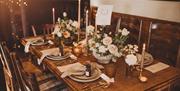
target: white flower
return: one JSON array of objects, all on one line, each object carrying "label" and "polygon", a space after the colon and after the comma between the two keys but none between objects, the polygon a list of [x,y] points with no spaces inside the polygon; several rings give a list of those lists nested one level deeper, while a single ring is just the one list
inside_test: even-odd
[{"label": "white flower", "polygon": [[137,57],[135,55],[131,54],[129,55],[127,55],[125,61],[128,65],[135,65],[137,62]]},{"label": "white flower", "polygon": [[78,28],[78,24],[79,25],[77,21],[74,21],[71,25],[76,28]]},{"label": "white flower", "polygon": [[57,21],[60,22],[61,19],[58,17]]},{"label": "white flower", "polygon": [[55,25],[54,32],[53,30],[52,34],[56,34],[60,31],[60,27],[57,25]]},{"label": "white flower", "polygon": [[67,13],[65,12],[63,12],[63,16],[66,17],[67,17]]},{"label": "white flower", "polygon": [[136,45],[134,45],[134,48],[135,52],[138,52],[138,46]]},{"label": "white flower", "polygon": [[70,24],[74,23],[73,22],[70,18],[69,23]]},{"label": "white flower", "polygon": [[113,44],[112,44],[108,46],[108,49],[111,54],[113,54],[118,53],[118,49],[117,46],[116,46]]},{"label": "white flower", "polygon": [[58,37],[62,37],[62,33],[60,32],[58,32],[57,35]]},{"label": "white flower", "polygon": [[95,47],[99,47],[100,45],[100,43],[95,43]]},{"label": "white flower", "polygon": [[72,26],[71,28],[70,24],[66,24],[68,25],[66,26],[68,30],[72,30]]},{"label": "white flower", "polygon": [[93,32],[94,32],[94,26],[90,25],[88,26],[87,27],[87,33],[89,34]]},{"label": "white flower", "polygon": [[123,28],[122,33],[123,36],[127,36],[129,33],[129,31],[125,28]]},{"label": "white flower", "polygon": [[108,36],[104,38],[103,37],[103,41],[102,39],[104,45],[110,45],[112,42],[112,38]]},{"label": "white flower", "polygon": [[100,53],[105,53],[107,50],[108,49],[104,46],[101,46],[98,48]]}]

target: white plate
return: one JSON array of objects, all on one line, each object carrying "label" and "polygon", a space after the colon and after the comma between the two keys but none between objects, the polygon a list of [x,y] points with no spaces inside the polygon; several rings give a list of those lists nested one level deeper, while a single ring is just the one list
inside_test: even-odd
[{"label": "white plate", "polygon": [[70,55],[71,54],[67,53],[63,56],[55,55],[48,55],[45,57],[51,60],[62,60],[66,59],[70,57]]},{"label": "white plate", "polygon": [[[152,64],[154,60],[151,54],[150,54],[146,52],[145,51],[144,61],[144,65],[148,65]],[[141,54],[136,54],[138,61],[138,65],[140,65],[141,59],[142,55],[141,57]]]},{"label": "white plate", "polygon": [[68,76],[73,80],[79,82],[91,82],[96,80],[100,78],[101,72],[99,69],[95,69],[90,77],[88,77],[84,75],[78,76],[80,75],[74,75]]},{"label": "white plate", "polygon": [[42,39],[38,39],[40,40],[35,40],[31,42],[31,45],[43,45],[48,44],[48,42],[44,42],[44,40]]}]

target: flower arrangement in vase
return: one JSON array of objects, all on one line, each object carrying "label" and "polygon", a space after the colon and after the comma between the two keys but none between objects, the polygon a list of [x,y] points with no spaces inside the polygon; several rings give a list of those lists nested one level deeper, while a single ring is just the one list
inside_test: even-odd
[{"label": "flower arrangement in vase", "polygon": [[[102,28],[99,29],[101,30],[91,30],[90,34],[92,34],[92,36],[88,41],[88,45],[91,52],[92,50],[92,52],[94,56],[97,60],[98,62],[106,64],[110,62],[110,60],[114,61],[115,62],[117,58],[121,57],[122,55],[123,57],[123,49],[125,46],[125,42],[127,39],[130,32],[125,28],[121,29],[118,30],[114,36],[111,32],[107,33],[104,33]],[[92,27],[91,29],[93,29]]]},{"label": "flower arrangement in vase", "polygon": [[51,33],[57,37],[61,38],[61,39],[65,45],[72,45],[73,41],[76,41],[78,27],[78,23],[77,21],[73,21],[73,20],[67,18],[67,15],[65,11],[63,14],[63,19],[58,18],[57,23],[55,25],[54,31]]}]

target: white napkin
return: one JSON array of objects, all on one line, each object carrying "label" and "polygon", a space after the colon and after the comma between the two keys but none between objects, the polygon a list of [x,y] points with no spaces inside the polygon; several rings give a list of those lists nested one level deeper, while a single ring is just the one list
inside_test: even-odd
[{"label": "white napkin", "polygon": [[39,60],[38,58],[38,64],[40,65],[41,64],[43,59],[48,55],[54,54],[56,54],[54,55],[59,54],[59,48],[53,48],[44,50],[41,51],[42,55],[40,58]]},{"label": "white napkin", "polygon": [[159,62],[155,64],[147,67],[145,69],[153,73],[155,73],[164,69],[168,68],[170,66],[161,62]]},{"label": "white napkin", "polygon": [[74,54],[70,54],[70,58],[76,60],[77,60],[77,58]]},{"label": "white napkin", "polygon": [[29,52],[29,48],[32,41],[43,39],[40,37],[34,37],[36,38],[32,38],[24,39],[28,42],[25,44],[25,50],[24,48],[25,53],[28,53]]},{"label": "white napkin", "polygon": [[99,76],[109,84],[110,83],[114,83],[114,78],[111,78],[106,75],[103,73]]},{"label": "white napkin", "polygon": [[80,63],[79,62],[71,64],[70,64],[63,66],[56,67],[62,72],[64,73],[61,75],[62,78],[66,78],[64,77],[69,76],[73,74],[76,75],[83,75],[86,69],[86,67]]},{"label": "white napkin", "polygon": [[25,45],[25,50],[24,48],[25,53],[28,53],[29,51],[29,49],[31,42],[27,42]]}]

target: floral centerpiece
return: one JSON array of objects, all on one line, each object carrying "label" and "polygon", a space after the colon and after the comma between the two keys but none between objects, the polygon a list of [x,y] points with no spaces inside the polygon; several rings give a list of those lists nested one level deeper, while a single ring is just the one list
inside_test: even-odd
[{"label": "floral centerpiece", "polygon": [[63,15],[63,19],[58,18],[58,19],[53,32],[52,33],[54,36],[60,38],[63,42],[65,44],[69,44],[67,45],[74,43],[72,42],[76,40],[78,26],[78,22],[77,21],[73,21],[73,20],[67,18],[67,15],[64,11]]},{"label": "floral centerpiece", "polygon": [[[102,29],[95,31],[93,27],[91,26],[90,25],[87,29],[90,35],[92,35],[92,36],[88,41],[88,45],[91,52],[92,50],[92,52],[94,56],[94,57],[98,59],[98,62],[103,63],[105,64],[110,62],[111,59],[115,62],[117,58],[122,57],[120,56],[126,55],[123,53],[127,53],[124,48],[126,48],[125,46],[125,42],[127,39],[130,32],[125,28],[121,29],[118,30],[114,35],[110,32],[108,33],[104,33]],[[136,52],[136,47],[135,50]]]}]

